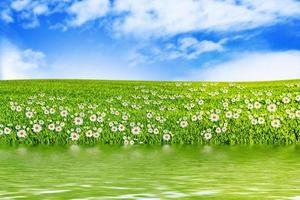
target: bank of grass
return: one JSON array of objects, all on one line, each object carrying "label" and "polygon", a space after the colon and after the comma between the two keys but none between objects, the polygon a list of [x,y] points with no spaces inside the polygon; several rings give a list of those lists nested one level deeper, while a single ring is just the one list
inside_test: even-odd
[{"label": "bank of grass", "polygon": [[300,143],[300,80],[264,82],[230,83],[220,82],[164,82],[142,81],[114,81],[82,80],[21,80],[19,81],[0,81],[0,143],[10,144],[14,143],[37,144],[66,144],[70,143],[89,144],[101,143],[130,145],[142,143],[147,144],[174,143],[190,144],[194,143],[229,144],[285,144]]}]

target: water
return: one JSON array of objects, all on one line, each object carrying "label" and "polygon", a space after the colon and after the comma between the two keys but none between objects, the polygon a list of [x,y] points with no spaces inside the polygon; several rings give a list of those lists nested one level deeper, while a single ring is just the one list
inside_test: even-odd
[{"label": "water", "polygon": [[131,146],[127,147],[117,146],[107,146],[85,147],[80,146],[48,147],[43,146],[33,147],[20,146],[18,147],[0,147],[0,199],[131,199],[148,200],[171,199],[300,199],[300,147],[296,146],[277,147],[271,146],[180,146]]}]

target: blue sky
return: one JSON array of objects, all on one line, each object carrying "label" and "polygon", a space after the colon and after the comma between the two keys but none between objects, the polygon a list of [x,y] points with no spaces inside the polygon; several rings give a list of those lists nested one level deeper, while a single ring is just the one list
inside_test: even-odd
[{"label": "blue sky", "polygon": [[76,0],[5,0],[0,2],[0,35],[1,39],[0,54],[0,79],[60,78],[101,79],[158,80],[192,80],[237,81],[288,79],[300,78],[300,0],[187,0],[183,1],[175,0]]}]

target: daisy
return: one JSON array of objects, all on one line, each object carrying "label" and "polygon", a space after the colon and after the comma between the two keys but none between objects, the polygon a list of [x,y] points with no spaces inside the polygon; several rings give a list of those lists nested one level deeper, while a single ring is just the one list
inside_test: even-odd
[{"label": "daisy", "polygon": [[22,107],[21,106],[17,106],[16,109],[17,112],[21,112],[22,111]]},{"label": "daisy", "polygon": [[129,145],[129,142],[126,138],[124,141],[124,145]]},{"label": "daisy", "polygon": [[49,110],[50,114],[54,114],[55,113],[55,109],[54,108],[50,108],[50,112]]},{"label": "daisy", "polygon": [[140,127],[136,126],[131,129],[132,134],[136,135],[140,134],[141,130]]},{"label": "daisy", "polygon": [[119,124],[118,129],[118,130],[122,132],[123,131],[125,131],[125,126],[123,124]]},{"label": "daisy", "polygon": [[100,137],[100,133],[98,132],[94,132],[93,135],[94,138],[99,138]]},{"label": "daisy", "polygon": [[169,133],[165,133],[164,135],[163,133],[163,140],[165,141],[169,141],[171,139],[171,135]]},{"label": "daisy", "polygon": [[112,132],[117,132],[118,130],[119,129],[115,126],[112,126],[111,129]]},{"label": "daisy", "polygon": [[274,104],[270,104],[269,106],[268,104],[267,110],[270,112],[275,112],[277,108],[278,107]]},{"label": "daisy", "polygon": [[256,125],[258,123],[257,119],[253,118],[251,121],[251,123],[252,125]]},{"label": "daisy", "polygon": [[159,129],[157,128],[156,127],[153,131],[153,132],[155,135],[159,134]]},{"label": "daisy", "polygon": [[211,114],[210,116],[210,120],[213,122],[215,122],[219,120],[219,115],[215,114]]},{"label": "daisy", "polygon": [[148,133],[153,133],[153,129],[152,128],[148,128]]},{"label": "daisy", "polygon": [[88,137],[89,138],[93,136],[93,131],[92,130],[88,130],[85,134],[87,138]]},{"label": "daisy", "polygon": [[257,109],[261,108],[261,103],[259,102],[255,102],[254,104],[254,108]]},{"label": "daisy", "polygon": [[271,122],[271,126],[275,128],[279,128],[281,125],[281,123],[279,119],[275,119]]},{"label": "daisy", "polygon": [[55,126],[55,131],[57,132],[61,132],[62,131],[62,127],[61,126],[57,126],[56,128]]},{"label": "daisy", "polygon": [[146,117],[150,119],[153,117],[153,114],[149,112],[149,113],[146,114]]},{"label": "daisy", "polygon": [[33,116],[33,112],[29,111],[27,112],[25,113],[27,114],[25,114],[27,118],[31,119]]},{"label": "daisy", "polygon": [[206,132],[204,135],[204,139],[206,140],[210,140],[212,138],[212,134],[210,132]]},{"label": "daisy", "polygon": [[188,126],[188,122],[186,121],[181,121],[180,124],[181,129],[182,128],[186,128]]},{"label": "daisy", "polygon": [[80,117],[75,117],[74,120],[74,124],[77,125],[82,125],[83,123],[83,119]]},{"label": "daisy", "polygon": [[258,124],[264,124],[265,123],[265,119],[263,117],[259,117],[258,120]]},{"label": "daisy", "polygon": [[39,124],[34,124],[32,129],[34,133],[38,133],[42,131],[42,126]]},{"label": "daisy", "polygon": [[53,124],[49,124],[48,127],[49,130],[54,131],[55,129],[55,124],[51,123]]},{"label": "daisy", "polygon": [[97,116],[94,114],[92,115],[91,115],[89,119],[90,119],[91,122],[95,122],[97,120]]},{"label": "daisy", "polygon": [[199,118],[195,115],[193,115],[191,119],[193,122],[197,121],[198,119]]},{"label": "daisy", "polygon": [[286,97],[285,96],[282,100],[283,103],[286,104],[290,103],[290,98]]},{"label": "daisy", "polygon": [[219,127],[217,127],[215,131],[217,132],[215,133],[221,133],[222,131],[223,130]]},{"label": "daisy", "polygon": [[225,114],[226,118],[232,118],[232,112],[231,111],[227,111],[229,112],[225,112],[227,113]]},{"label": "daisy", "polygon": [[300,110],[298,110],[295,112],[295,116],[298,118],[300,118]]},{"label": "daisy", "polygon": [[74,132],[73,131],[70,135],[71,140],[73,141],[77,141],[79,138],[80,137],[78,133]]},{"label": "daisy", "polygon": [[28,135],[27,134],[25,130],[20,130],[17,132],[17,136],[20,138],[24,138]]},{"label": "daisy", "polygon": [[11,129],[7,127],[5,127],[4,130],[4,134],[10,134],[11,133]]},{"label": "daisy", "polygon": [[64,110],[60,112],[60,115],[63,117],[67,117],[68,113],[68,111],[66,110]]}]

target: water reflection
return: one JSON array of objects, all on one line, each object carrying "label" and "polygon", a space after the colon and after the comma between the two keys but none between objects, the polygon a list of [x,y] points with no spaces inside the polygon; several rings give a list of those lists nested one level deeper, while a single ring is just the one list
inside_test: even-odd
[{"label": "water reflection", "polygon": [[6,184],[0,184],[0,199],[12,199],[21,198],[34,199],[42,197],[44,199],[154,199],[241,199],[245,198],[264,199],[299,199],[300,193],[300,146],[183,146],[164,145],[160,146],[129,146],[125,148],[121,146],[100,146],[88,147],[72,145],[67,147],[47,147],[43,146],[31,147],[27,146],[11,147],[0,147],[0,181]]}]

